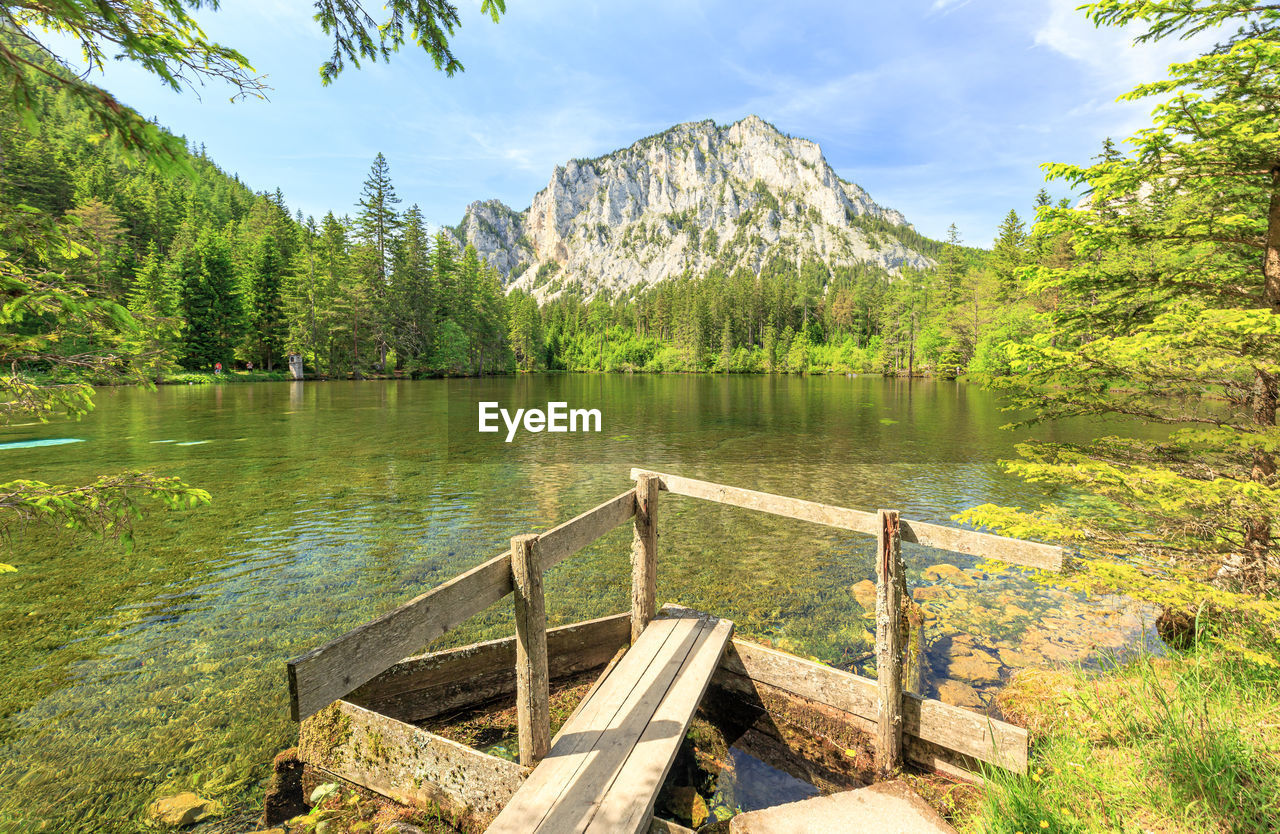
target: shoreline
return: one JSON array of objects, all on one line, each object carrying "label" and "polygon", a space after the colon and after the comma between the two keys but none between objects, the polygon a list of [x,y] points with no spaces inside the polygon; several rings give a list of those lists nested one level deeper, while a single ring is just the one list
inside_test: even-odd
[{"label": "shoreline", "polygon": [[656,371],[634,370],[607,371],[593,370],[561,370],[557,369],[474,375],[428,375],[418,376],[389,374],[369,374],[358,377],[340,376],[305,375],[302,379],[294,380],[285,372],[269,372],[265,371],[210,373],[186,372],[146,383],[117,380],[93,380],[88,383],[95,387],[127,387],[164,386],[261,383],[266,382],[342,382],[365,381],[420,381],[450,379],[489,379],[541,375],[639,376],[778,377],[832,377],[943,381],[956,382],[974,382],[966,376],[939,376],[921,373],[911,375],[869,372],[815,371],[801,373],[769,371],[724,372],[720,371]]}]

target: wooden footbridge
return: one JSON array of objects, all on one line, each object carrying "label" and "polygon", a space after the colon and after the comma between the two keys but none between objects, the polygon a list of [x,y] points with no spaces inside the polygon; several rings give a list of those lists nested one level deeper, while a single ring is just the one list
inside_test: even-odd
[{"label": "wooden footbridge", "polygon": [[[909,604],[901,555],[903,541],[1040,569],[1059,570],[1064,560],[1060,548],[900,518],[896,511],[865,512],[643,470],[631,471],[636,487],[543,534],[513,537],[510,550],[287,664],[293,718],[301,721],[299,751],[312,781],[342,781],[404,803],[436,803],[472,829],[493,832],[641,832],[650,828],[656,798],[708,687],[755,704],[779,721],[819,721],[828,732],[873,738],[877,769],[888,774],[906,763],[970,779],[983,763],[1021,772],[1026,769],[1027,735],[1021,728],[903,690],[903,645],[910,637],[903,606]],[[657,514],[659,490],[877,536],[877,681],[868,679],[732,637],[732,622],[678,606],[656,607]],[[630,519],[634,523],[631,612],[550,630],[546,626],[542,576],[547,570]],[[416,722],[516,695],[520,763],[490,756],[415,726]],[[508,594],[515,594],[515,637],[416,657],[412,654]],[[549,731],[551,682],[599,672],[596,681],[553,740]]]}]

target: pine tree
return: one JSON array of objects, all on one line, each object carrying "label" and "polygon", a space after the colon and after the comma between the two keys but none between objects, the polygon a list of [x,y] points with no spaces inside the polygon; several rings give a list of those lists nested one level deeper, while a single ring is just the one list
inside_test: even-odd
[{"label": "pine tree", "polygon": [[311,367],[319,373],[320,363],[320,325],[321,303],[318,247],[319,229],[313,217],[308,217],[304,223],[299,214],[298,222],[303,228],[300,243],[300,250],[292,271],[286,275],[283,294],[288,330],[286,345],[290,351],[302,356],[305,364],[309,355]]},{"label": "pine tree", "polygon": [[392,254],[402,222],[394,207],[400,202],[391,180],[388,162],[380,151],[371,166],[370,172],[363,185],[359,201],[360,211],[356,219],[357,238],[370,250],[368,255],[359,259],[361,278],[367,287],[368,299],[365,316],[378,350],[380,368],[385,368],[386,357],[389,346],[389,332],[394,314],[388,308],[389,282]]},{"label": "pine tree", "polygon": [[256,337],[259,366],[272,371],[287,337],[287,331],[282,293],[285,269],[285,265],[276,236],[268,231],[258,242],[254,252],[250,290],[252,321]]},{"label": "pine tree", "polygon": [[[941,260],[938,268],[943,304],[952,307],[957,301],[965,269],[963,254],[960,248],[961,241],[956,224],[953,222],[948,226],[946,243],[943,248]],[[928,311],[928,296],[923,299],[924,312]]]},{"label": "pine tree", "polygon": [[441,321],[450,315],[452,300],[456,294],[457,251],[456,246],[443,230],[437,233],[431,254],[431,289],[436,305],[434,313],[436,320]]},{"label": "pine tree", "polygon": [[139,324],[132,351],[137,361],[145,365],[148,378],[158,381],[167,373],[177,368],[174,359],[179,353],[181,327],[179,291],[171,271],[160,256],[155,244],[150,243],[146,255],[136,274],[129,295],[128,308]]},{"label": "pine tree", "polygon": [[1027,234],[1023,223],[1015,211],[1011,210],[998,229],[992,252],[990,267],[996,278],[1000,291],[1000,296],[1004,301],[1016,298],[1018,294],[1018,271],[1024,264],[1026,256]]},{"label": "pine tree", "polygon": [[[456,271],[457,278],[453,291],[451,303],[451,318],[462,328],[463,332],[475,336],[478,332],[477,327],[479,318],[476,308],[477,295],[481,278],[482,265],[474,246],[468,244],[464,249]],[[477,363],[480,346],[474,337],[471,341],[472,366]]]},{"label": "pine tree", "polygon": [[371,166],[369,174],[364,183],[358,204],[361,210],[357,216],[356,223],[359,238],[374,248],[377,254],[377,279],[385,285],[389,271],[392,248],[402,222],[394,207],[400,202],[391,180],[388,162],[380,151]]},{"label": "pine tree", "polygon": [[243,317],[242,303],[236,285],[230,248],[221,232],[212,231],[203,233],[194,247],[184,250],[178,257],[178,273],[185,326],[183,336],[183,366],[193,370],[212,370],[217,362],[229,369],[233,362],[235,345],[242,335]]},{"label": "pine tree", "polygon": [[135,279],[128,295],[128,307],[135,315],[147,318],[166,317],[176,316],[179,312],[178,288],[155,243],[151,242],[141,265],[135,275]]},{"label": "pine tree", "polygon": [[766,372],[773,373],[778,369],[777,357],[778,353],[778,338],[777,329],[771,316],[764,330],[763,340],[764,368]]},{"label": "pine tree", "polygon": [[415,203],[404,215],[401,235],[393,251],[389,311],[395,349],[411,371],[423,370],[425,361],[430,354],[435,325],[435,309],[434,284],[431,273],[431,243],[420,208]]},{"label": "pine tree", "polygon": [[1031,344],[1010,345],[1014,374],[1001,381],[1040,421],[1079,416],[1120,416],[1169,426],[1164,440],[1110,437],[1079,445],[1042,443],[1025,446],[1011,470],[1031,479],[1091,493],[1092,500],[1048,504],[1035,514],[988,506],[971,512],[970,519],[1025,533],[1075,538],[1088,556],[1081,563],[1096,583],[1167,604],[1195,609],[1205,599],[1224,604],[1206,582],[1260,596],[1274,592],[1280,572],[1276,527],[1280,506],[1275,457],[1280,441],[1275,419],[1280,398],[1280,162],[1275,125],[1280,122],[1280,46],[1271,35],[1280,13],[1270,8],[1111,0],[1087,6],[1089,19],[1100,25],[1145,22],[1150,28],[1139,40],[1153,40],[1226,22],[1246,25],[1228,44],[1172,69],[1170,79],[1139,86],[1127,98],[1161,97],[1153,125],[1130,139],[1131,154],[1117,160],[1111,152],[1091,166],[1047,165],[1050,175],[1088,189],[1089,199],[1075,208],[1042,209],[1043,224],[1071,246],[1067,260],[1042,267],[1032,287],[1059,300],[1041,319]]},{"label": "pine tree", "polygon": [[537,369],[542,345],[542,319],[536,301],[529,295],[516,290],[509,299],[512,311],[511,318],[510,341],[519,369],[528,371]]}]

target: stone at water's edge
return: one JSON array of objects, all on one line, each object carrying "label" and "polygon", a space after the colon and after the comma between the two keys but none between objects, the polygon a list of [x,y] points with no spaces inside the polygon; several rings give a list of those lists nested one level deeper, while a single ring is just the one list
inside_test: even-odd
[{"label": "stone at water's edge", "polygon": [[709,809],[703,797],[691,786],[680,786],[671,791],[670,796],[666,804],[669,811],[679,818],[690,820],[694,828],[701,826],[709,818]]},{"label": "stone at water's edge", "polygon": [[167,826],[182,827],[192,825],[220,812],[221,807],[218,803],[203,799],[191,792],[185,792],[172,796],[159,799],[152,803],[148,810],[148,818],[154,822]]},{"label": "stone at water's edge", "polygon": [[858,834],[955,834],[955,830],[917,794],[901,781],[880,783],[851,791],[818,797],[736,816],[730,821],[729,834]]}]

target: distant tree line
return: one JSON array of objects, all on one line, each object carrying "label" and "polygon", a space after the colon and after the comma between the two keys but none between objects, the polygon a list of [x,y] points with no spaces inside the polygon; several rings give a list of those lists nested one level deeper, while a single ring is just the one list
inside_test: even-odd
[{"label": "distant tree line", "polygon": [[[461,252],[446,234],[430,235],[418,206],[401,211],[385,158],[377,155],[351,217],[327,213],[320,221],[290,213],[281,192],[256,193],[209,161],[202,147],[188,151],[189,177],[141,164],[115,144],[94,141],[99,129],[79,102],[65,92],[47,87],[35,89],[39,127],[31,133],[11,109],[0,110],[0,151],[5,156],[0,185],[10,251],[24,223],[34,216],[54,219],[68,243],[45,266],[95,298],[121,303],[142,323],[137,344],[120,345],[156,378],[180,369],[203,370],[240,364],[268,370],[283,367],[287,353],[301,353],[309,370],[328,376],[359,376],[371,373],[474,374],[512,370],[506,303],[499,276],[468,247]],[[107,331],[77,332],[60,350],[87,354],[107,346]]]},{"label": "distant tree line", "polygon": [[[893,274],[874,264],[830,267],[819,261],[777,257],[766,261],[759,274],[743,267],[729,272],[714,267],[704,278],[687,274],[616,297],[602,292],[589,299],[571,285],[540,305],[533,296],[517,290],[510,295],[511,341],[520,368],[586,371],[690,371],[744,373],[819,373],[840,372],[954,376],[967,372],[996,373],[1007,368],[1001,343],[1031,333],[1031,318],[1039,302],[1024,290],[1018,274],[1046,254],[1052,245],[1011,210],[1002,224],[990,251],[964,246],[953,223],[946,241],[931,246],[936,265],[924,270],[905,268]],[[1042,190],[1036,207],[1049,206],[1050,198]]]}]

